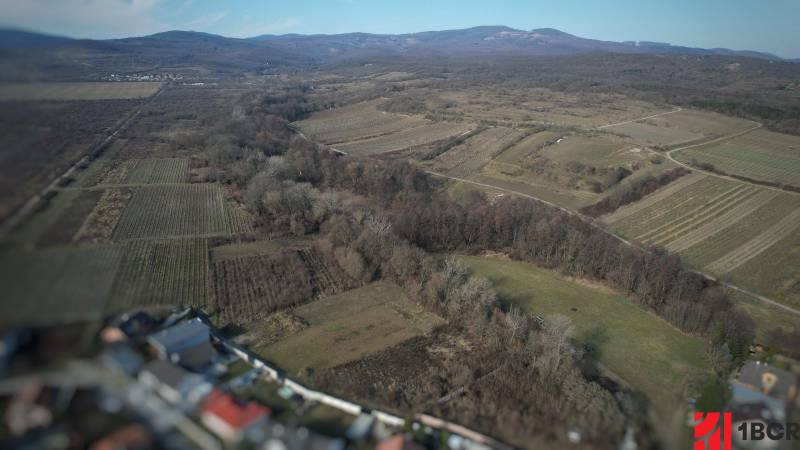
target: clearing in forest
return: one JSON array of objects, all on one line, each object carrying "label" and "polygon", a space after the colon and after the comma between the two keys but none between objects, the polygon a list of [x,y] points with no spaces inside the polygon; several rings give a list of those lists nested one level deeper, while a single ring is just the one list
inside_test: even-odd
[{"label": "clearing in forest", "polygon": [[307,324],[304,329],[277,342],[255,349],[264,357],[293,373],[309,368],[317,370],[331,367],[354,360],[397,344],[413,337],[427,333],[444,322],[440,317],[425,311],[419,306],[408,300],[399,286],[388,282],[378,282],[310,303],[294,310],[293,314]]}]

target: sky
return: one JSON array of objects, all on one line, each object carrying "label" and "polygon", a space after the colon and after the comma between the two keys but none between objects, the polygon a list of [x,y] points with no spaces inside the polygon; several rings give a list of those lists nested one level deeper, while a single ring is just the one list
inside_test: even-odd
[{"label": "sky", "polygon": [[90,0],[0,0],[0,26],[24,29],[78,38],[114,38],[145,35],[175,29],[201,31],[232,37],[250,37],[262,34],[300,33],[305,34],[354,32],[400,33],[461,28],[482,25],[505,25],[520,29],[554,28],[583,37],[616,41],[653,41],[705,48],[721,47],[771,52],[783,57],[800,58],[800,0],[457,0]]}]

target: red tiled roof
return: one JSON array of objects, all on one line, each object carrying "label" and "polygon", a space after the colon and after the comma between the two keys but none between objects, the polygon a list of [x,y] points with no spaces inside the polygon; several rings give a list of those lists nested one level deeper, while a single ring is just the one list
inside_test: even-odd
[{"label": "red tiled roof", "polygon": [[215,389],[203,406],[203,414],[213,414],[228,424],[233,428],[241,429],[266,416],[270,413],[269,409],[252,401],[240,405],[232,396]]}]

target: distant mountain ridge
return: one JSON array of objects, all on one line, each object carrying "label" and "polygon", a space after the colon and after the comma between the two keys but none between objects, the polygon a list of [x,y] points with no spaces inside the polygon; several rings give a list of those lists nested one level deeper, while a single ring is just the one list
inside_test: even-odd
[{"label": "distant mountain ridge", "polygon": [[316,54],[320,54],[320,48],[312,49],[311,45],[327,45],[328,54],[367,48],[390,49],[405,52],[418,50],[446,52],[450,51],[495,52],[499,51],[527,53],[533,55],[550,55],[603,52],[616,53],[652,53],[741,56],[773,60],[787,60],[776,55],[764,52],[718,48],[707,49],[672,45],[668,43],[641,41],[614,42],[580,37],[552,28],[543,28],[526,31],[504,26],[481,26],[472,28],[438,31],[430,31],[395,35],[360,33],[302,35],[296,34],[254,36],[249,40],[275,43],[286,48],[309,50]]},{"label": "distant mountain ridge", "polygon": [[763,52],[692,48],[653,42],[614,42],[578,37],[553,28],[544,28],[525,31],[503,26],[481,26],[472,28],[391,35],[385,34],[357,33],[304,35],[297,34],[265,35],[242,39],[192,31],[169,31],[145,36],[103,40],[77,39],[9,29],[0,29],[0,79],[10,80],[63,79],[85,79],[112,73],[135,73],[165,67],[201,66],[213,71],[233,74],[242,72],[271,73],[278,67],[297,67],[345,61],[373,62],[420,58],[437,61],[503,55],[525,57],[590,54],[594,53],[700,55],[755,58],[774,61],[797,62]]}]

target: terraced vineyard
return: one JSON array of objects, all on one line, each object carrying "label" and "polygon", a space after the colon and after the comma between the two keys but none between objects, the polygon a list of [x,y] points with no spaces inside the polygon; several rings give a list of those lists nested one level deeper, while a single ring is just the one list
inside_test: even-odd
[{"label": "terraced vineyard", "polygon": [[136,160],[132,169],[122,183],[139,184],[176,183],[185,182],[188,178],[188,160],[175,158],[165,159],[152,159],[146,159]]},{"label": "terraced vineyard", "polygon": [[471,124],[442,122],[437,122],[403,130],[373,138],[350,142],[345,144],[335,145],[336,149],[349,153],[367,155],[391,152],[429,144],[468,132],[475,127]]},{"label": "terraced vineyard", "polygon": [[161,305],[204,306],[207,301],[208,244],[206,239],[174,239],[165,241],[150,241],[142,240],[130,241],[124,244],[124,252],[111,293],[112,302],[108,307],[112,310],[122,310],[136,307]]},{"label": "terraced vineyard", "polygon": [[220,235],[230,233],[231,229],[226,212],[226,204],[220,186],[205,184],[186,184],[180,185],[141,187],[133,189],[133,195],[124,211],[114,232],[114,239],[158,238],[163,237]]},{"label": "terraced vineyard", "polygon": [[525,132],[502,127],[493,127],[486,130],[468,139],[463,143],[452,148],[437,157],[435,163],[436,169],[457,177],[464,177],[474,173],[498,155],[525,137]]},{"label": "terraced vineyard", "polygon": [[384,100],[371,101],[359,103],[316,114],[310,118],[294,124],[311,138],[327,144],[336,144],[384,135],[431,123],[420,117],[399,115],[378,110],[378,107]]},{"label": "terraced vineyard", "polygon": [[678,159],[687,163],[695,160],[700,163],[710,164],[723,172],[755,179],[786,184],[794,186],[800,186],[800,138],[760,129],[731,139],[708,145],[677,152],[673,155]]},{"label": "terraced vineyard", "polygon": [[632,239],[660,246],[679,254],[690,264],[712,274],[729,277],[736,283],[742,282],[745,286],[788,303],[800,304],[800,273],[790,257],[798,253],[796,240],[800,240],[800,196],[754,185],[694,173],[686,179],[657,191],[638,202],[623,208],[603,219],[613,229]]},{"label": "terraced vineyard", "polygon": [[[639,240],[649,241],[647,238],[684,219],[690,219],[691,215],[703,210],[716,201],[723,200],[744,190],[744,184],[713,177],[706,177],[701,180],[679,190],[671,195],[616,222],[610,222],[614,229],[622,231],[625,236]],[[629,208],[637,208],[636,203],[620,209],[621,212]],[[655,196],[660,191],[656,191]]]}]

